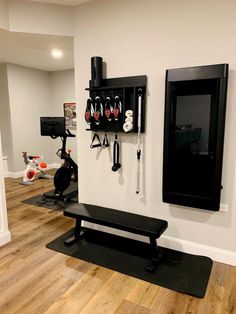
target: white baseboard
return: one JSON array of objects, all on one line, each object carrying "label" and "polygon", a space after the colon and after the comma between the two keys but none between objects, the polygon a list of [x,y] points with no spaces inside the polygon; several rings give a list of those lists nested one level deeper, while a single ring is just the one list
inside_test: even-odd
[{"label": "white baseboard", "polygon": [[[14,178],[16,178],[23,177],[24,171],[23,169],[22,171],[16,172],[11,172],[9,171],[5,173],[5,177]],[[47,165],[47,170],[58,168],[62,165],[58,163],[55,163]]]},{"label": "white baseboard", "polygon": [[166,236],[162,236],[158,242],[159,245],[165,247],[183,252],[193,254],[207,256],[211,258],[213,260],[219,262],[236,266],[236,252],[226,250],[219,248],[214,247],[196,243],[194,242],[178,239],[171,237]]},{"label": "white baseboard", "polygon": [[[236,252],[210,246],[189,241],[179,239],[163,235],[158,240],[158,245],[171,249],[191,254],[200,255],[209,257],[214,261],[236,266]],[[130,238],[135,240],[142,241],[146,243],[149,242],[147,237],[140,236],[135,234],[122,231],[103,226],[94,224],[93,223],[83,222],[83,225],[90,228],[122,236]]]},{"label": "white baseboard", "polygon": [[0,246],[1,246],[11,241],[11,235],[9,231],[9,230],[5,231],[0,232]]}]

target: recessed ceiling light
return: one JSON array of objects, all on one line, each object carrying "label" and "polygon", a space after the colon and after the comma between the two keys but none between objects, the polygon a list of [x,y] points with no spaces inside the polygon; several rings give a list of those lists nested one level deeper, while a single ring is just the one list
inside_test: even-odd
[{"label": "recessed ceiling light", "polygon": [[62,58],[63,54],[63,52],[61,50],[57,49],[53,49],[51,52],[51,53],[54,58],[59,58],[57,59]]}]

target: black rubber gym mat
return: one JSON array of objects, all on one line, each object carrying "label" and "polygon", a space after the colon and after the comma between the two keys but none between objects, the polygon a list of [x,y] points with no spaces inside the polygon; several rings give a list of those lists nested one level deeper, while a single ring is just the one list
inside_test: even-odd
[{"label": "black rubber gym mat", "polygon": [[99,231],[85,228],[85,235],[81,240],[70,246],[65,246],[64,241],[73,233],[73,229],[69,231],[53,241],[47,244],[47,248],[102,266],[157,285],[173,290],[201,298],[203,298],[205,294],[213,263],[211,259],[207,257],[188,254],[173,250],[161,248],[164,252],[164,256],[154,274],[150,274],[143,269],[150,263],[150,248],[148,244]]},{"label": "black rubber gym mat", "polygon": [[[22,202],[27,204],[32,205],[43,207],[50,209],[59,210],[63,211],[73,205],[77,204],[78,202],[78,197],[76,197],[72,199],[65,202],[58,200],[56,201],[52,199],[47,199],[43,200],[41,195],[38,195],[31,198],[24,200],[22,200]],[[54,190],[48,192],[49,194],[53,194]]]}]

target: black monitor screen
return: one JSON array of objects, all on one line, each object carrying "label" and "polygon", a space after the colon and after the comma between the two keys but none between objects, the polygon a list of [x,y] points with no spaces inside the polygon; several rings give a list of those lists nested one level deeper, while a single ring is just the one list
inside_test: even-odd
[{"label": "black monitor screen", "polygon": [[40,117],[40,121],[41,133],[42,136],[64,136],[65,134],[66,129],[65,128],[65,118],[63,117]]},{"label": "black monitor screen", "polygon": [[164,141],[163,172],[163,201],[169,203],[216,211],[220,209],[220,193],[222,188],[221,183],[223,152],[223,145],[225,118],[228,71],[228,64],[213,65],[167,70],[166,79],[165,116]]}]

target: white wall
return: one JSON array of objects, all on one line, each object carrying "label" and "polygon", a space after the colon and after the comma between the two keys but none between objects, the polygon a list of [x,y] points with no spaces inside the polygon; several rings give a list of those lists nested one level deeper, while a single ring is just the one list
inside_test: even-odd
[{"label": "white wall", "polygon": [[[76,97],[80,103],[79,109],[78,156],[80,168],[80,201],[97,204],[140,214],[167,219],[170,225],[166,233],[165,243],[174,246],[175,240],[180,248],[199,248],[199,252],[207,251],[212,256],[221,252],[216,258],[236,264],[236,157],[236,139],[235,135],[236,113],[235,101],[236,89],[236,60],[235,55],[236,47],[235,36],[236,22],[235,18],[236,2],[231,0],[226,3],[222,1],[204,0],[197,1],[181,0],[177,1],[155,0],[99,0],[77,7],[75,14],[75,75]],[[162,203],[162,172],[165,69],[201,65],[216,64],[229,62],[230,66],[224,157],[222,202],[228,204],[230,210],[226,213],[214,213],[201,210],[166,204]],[[91,134],[85,131],[86,125],[83,118],[88,92],[84,91],[90,78],[90,58],[97,55],[102,56],[107,65],[107,78],[147,74],[148,78],[146,133],[143,137],[143,155],[142,159],[143,175],[142,195],[137,197],[135,193],[136,179],[136,136],[122,136],[122,167],[120,173],[112,173],[111,168],[112,164],[111,151],[105,150],[101,152],[89,149]]]},{"label": "white wall", "polygon": [[8,230],[7,211],[6,207],[5,190],[3,169],[2,154],[1,135],[1,131],[0,133],[0,246],[10,241],[11,240],[11,236],[9,230]]},{"label": "white wall", "polygon": [[73,36],[73,7],[41,3],[31,2],[24,0],[9,0],[9,31],[32,33],[47,34],[54,35]]},{"label": "white wall", "polygon": [[13,154],[12,145],[12,138],[11,119],[10,108],[9,99],[8,86],[7,65],[5,64],[0,64],[0,96],[1,94],[0,101],[0,130],[2,134],[2,142],[3,156],[9,156],[8,163],[11,169],[12,166],[12,162],[13,162],[12,158]]},{"label": "white wall", "polygon": [[7,29],[9,28],[8,10],[8,1],[6,0],[0,0],[0,28]]},{"label": "white wall", "polygon": [[[74,70],[68,70],[66,71],[56,71],[50,73],[51,87],[51,102],[54,109],[54,116],[64,116],[63,104],[67,102],[75,102],[75,91],[74,74]],[[67,148],[72,150],[71,156],[76,162],[77,158],[77,142],[76,138],[68,138],[67,143]],[[76,130],[71,129],[70,131],[76,135]]]},{"label": "white wall", "polygon": [[9,96],[11,116],[13,151],[13,161],[14,167],[8,170],[15,172],[20,171],[24,168],[24,163],[21,157],[21,152],[26,151],[31,154],[43,155],[47,164],[55,163],[56,159],[55,155],[56,149],[56,142],[48,137],[42,137],[40,134],[40,116],[53,116],[55,110],[51,102],[51,87],[50,74],[47,72],[10,64],[7,65],[8,75],[8,80]]}]

